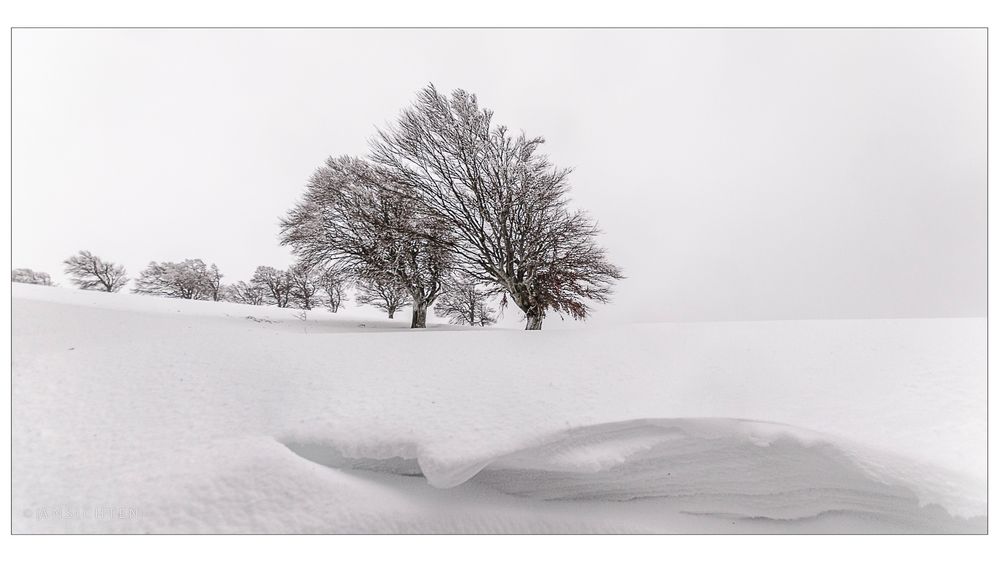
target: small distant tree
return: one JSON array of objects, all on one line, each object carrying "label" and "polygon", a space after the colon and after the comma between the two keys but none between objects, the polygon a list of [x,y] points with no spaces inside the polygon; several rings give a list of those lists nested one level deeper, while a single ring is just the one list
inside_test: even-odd
[{"label": "small distant tree", "polygon": [[224,286],[225,290],[223,292],[225,300],[230,302],[253,305],[263,305],[266,289],[259,285],[246,283],[245,281],[240,281],[236,283]]},{"label": "small distant tree", "polygon": [[188,259],[181,262],[151,262],[136,281],[135,293],[163,296],[173,298],[196,300],[217,300],[220,295],[220,283],[221,275],[214,263],[210,267],[199,259]]},{"label": "small distant tree", "polygon": [[111,292],[117,292],[127,284],[129,280],[124,267],[111,262],[106,262],[88,251],[80,251],[79,253],[64,260],[65,271],[70,277],[70,281],[81,289]]},{"label": "small distant tree", "polygon": [[339,269],[334,267],[329,267],[320,274],[319,281],[321,287],[325,294],[325,300],[328,307],[331,312],[336,313],[339,309],[345,299],[346,291],[350,284],[347,275]]},{"label": "small distant tree", "polygon": [[484,326],[493,324],[497,321],[496,310],[490,306],[488,300],[489,292],[476,284],[473,279],[455,279],[447,284],[445,291],[434,306],[434,310],[437,315],[448,318],[450,323],[459,325]]},{"label": "small distant tree", "polygon": [[37,272],[27,268],[21,268],[12,270],[12,282],[50,286],[52,286],[52,282],[50,277],[47,273],[41,272]]},{"label": "small distant tree", "polygon": [[288,307],[292,297],[293,284],[290,275],[286,271],[267,266],[259,266],[251,279],[251,284],[261,288],[264,294],[264,302],[267,304],[272,304],[282,308]]},{"label": "small distant tree", "polygon": [[210,299],[214,301],[224,300],[224,293],[222,281],[223,276],[215,264],[213,263],[208,268],[206,277],[207,287]]},{"label": "small distant tree", "polygon": [[405,287],[390,278],[386,278],[367,280],[358,283],[358,294],[354,300],[360,305],[369,304],[387,313],[390,319],[394,318],[394,313],[399,309],[412,304],[409,292]]},{"label": "small distant tree", "polygon": [[319,276],[314,269],[304,264],[297,264],[291,268],[288,272],[289,279],[291,283],[291,300],[303,310],[311,310],[315,305],[320,304],[322,287],[321,286]]}]

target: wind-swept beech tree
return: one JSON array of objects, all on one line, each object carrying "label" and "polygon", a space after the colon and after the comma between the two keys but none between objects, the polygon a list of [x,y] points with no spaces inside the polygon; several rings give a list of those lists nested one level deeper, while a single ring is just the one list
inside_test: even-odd
[{"label": "wind-swept beech tree", "polygon": [[174,298],[196,300],[219,300],[221,275],[215,264],[207,265],[200,259],[187,259],[180,262],[151,262],[140,274],[133,292]]},{"label": "wind-swept beech tree", "polygon": [[434,310],[437,315],[449,318],[450,323],[461,325],[484,326],[494,324],[497,319],[495,309],[488,304],[488,292],[477,286],[474,280],[458,278],[448,282],[446,289],[435,305]]},{"label": "wind-swept beech tree", "polygon": [[261,288],[263,292],[264,303],[276,305],[280,308],[288,308],[292,295],[292,284],[291,277],[286,271],[267,266],[259,266],[255,271],[251,280],[251,284]]},{"label": "wind-swept beech tree", "polygon": [[394,318],[394,314],[398,309],[412,304],[408,290],[392,278],[387,276],[383,278],[358,282],[358,292],[355,298],[356,303],[360,305],[369,304],[387,313],[390,319]]},{"label": "wind-swept beech tree", "polygon": [[325,301],[330,312],[336,313],[339,309],[345,299],[346,291],[350,284],[348,279],[344,272],[335,267],[328,267],[320,274],[319,281],[320,285],[326,296]]},{"label": "wind-swept beech tree", "polygon": [[93,290],[109,292],[117,292],[127,284],[129,280],[124,267],[111,262],[107,262],[87,251],[80,251],[79,253],[64,260],[65,271],[70,277],[72,283],[85,290]]},{"label": "wind-swept beech tree", "polygon": [[312,175],[302,200],[281,221],[281,244],[292,246],[303,265],[317,267],[336,267],[356,282],[401,288],[408,292],[413,309],[411,328],[425,328],[427,310],[441,293],[443,280],[450,266],[450,228],[440,216],[421,212],[423,207],[399,186],[392,185],[393,177],[377,166],[356,158],[330,158]]},{"label": "wind-swept beech tree", "polygon": [[385,185],[397,188],[420,203],[419,212],[445,221],[450,237],[436,237],[434,233],[423,233],[455,254],[455,268],[476,280],[492,285],[497,292],[505,293],[501,304],[505,306],[507,294],[525,314],[528,330],[540,329],[547,311],[552,310],[583,320],[590,312],[588,301],[607,302],[614,282],[623,277],[620,269],[607,260],[604,250],[596,244],[597,226],[582,212],[568,210],[569,169],[556,167],[539,150],[544,138],[511,135],[505,127],[492,124],[492,111],[480,107],[475,96],[459,89],[448,98],[430,85],[419,92],[415,104],[403,111],[397,123],[380,132],[372,142],[372,159],[392,177]]}]

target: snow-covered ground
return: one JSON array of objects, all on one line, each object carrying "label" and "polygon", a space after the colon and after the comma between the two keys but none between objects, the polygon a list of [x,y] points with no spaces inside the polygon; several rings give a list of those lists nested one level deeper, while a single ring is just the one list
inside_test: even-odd
[{"label": "snow-covered ground", "polygon": [[986,336],[984,319],[866,320],[652,324],[537,332],[441,327],[409,331],[405,313],[396,321],[311,311],[303,322],[293,310],[17,285],[13,285],[13,532],[176,533],[180,532],[331,533],[406,532],[984,532],[986,507]]}]

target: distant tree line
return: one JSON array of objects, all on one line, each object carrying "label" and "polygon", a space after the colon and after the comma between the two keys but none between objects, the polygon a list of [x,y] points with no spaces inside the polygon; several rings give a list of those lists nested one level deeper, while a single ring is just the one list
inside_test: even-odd
[{"label": "distant tree line", "polygon": [[[347,300],[349,290],[355,287],[357,304],[369,304],[385,312],[391,319],[399,308],[409,306],[408,293],[395,286],[372,283],[354,287],[345,272],[334,267],[312,268],[299,264],[283,270],[267,266],[258,267],[249,281],[240,281],[230,284],[222,283],[223,275],[215,264],[206,264],[202,259],[188,259],[178,262],[150,262],[135,281],[133,293],[192,300],[224,301],[253,305],[269,305],[284,308],[293,307],[305,310],[324,308],[334,313],[339,311]],[[106,261],[88,251],[81,252],[64,260],[65,271],[74,285],[81,289],[108,292],[119,292],[129,281],[125,267]],[[12,282],[52,286],[51,277],[46,273],[24,268],[12,270]],[[446,313],[440,314],[457,323],[468,323]]]},{"label": "distant tree line", "polygon": [[[241,281],[231,284],[224,284],[222,274],[216,264],[206,264],[202,259],[186,259],[179,262],[150,262],[135,281],[133,293],[192,300],[224,301],[255,305],[273,305],[283,308],[294,306],[307,310],[322,306],[336,313],[345,301],[349,284],[345,276],[334,268],[318,269],[297,265],[285,270],[264,266],[258,267],[249,282]],[[123,266],[104,260],[88,251],[81,251],[64,260],[65,271],[74,285],[81,289],[109,292],[117,292],[127,285],[129,278]],[[52,285],[49,274],[28,269],[13,269],[11,282]]]},{"label": "distant tree line", "polygon": [[50,286],[53,285],[51,278],[47,273],[41,272],[36,272],[30,269],[24,268],[12,270],[12,282]]}]

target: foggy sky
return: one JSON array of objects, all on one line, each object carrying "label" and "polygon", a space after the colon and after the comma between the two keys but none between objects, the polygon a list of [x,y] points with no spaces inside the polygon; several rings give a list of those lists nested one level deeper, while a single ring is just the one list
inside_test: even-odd
[{"label": "foggy sky", "polygon": [[[444,91],[463,87],[496,113],[495,121],[548,139],[544,149],[558,165],[572,167],[573,205],[588,210],[604,230],[600,240],[625,274],[612,305],[598,307],[592,323],[610,322],[870,317],[982,316],[986,314],[986,31],[978,30],[17,30],[13,32],[13,123],[12,266],[45,271],[66,286],[61,260],[83,248],[125,265],[133,279],[148,262],[198,258],[217,263],[229,282],[249,278],[256,265],[288,266],[292,254],[277,243],[278,218],[295,203],[312,171],[329,155],[366,153],[368,139],[413,100],[416,91],[431,81]],[[505,316],[516,326],[518,314],[514,309]]]}]

